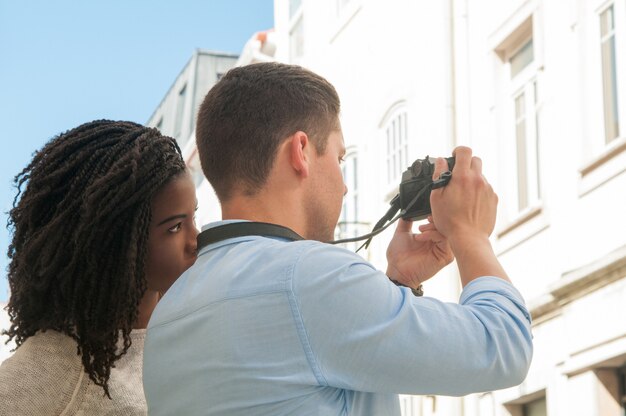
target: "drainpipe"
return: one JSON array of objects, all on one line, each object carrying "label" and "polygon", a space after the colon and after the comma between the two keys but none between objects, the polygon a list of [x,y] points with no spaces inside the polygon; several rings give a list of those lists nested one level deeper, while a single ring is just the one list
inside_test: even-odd
[{"label": "drainpipe", "polygon": [[454,13],[454,0],[447,0],[443,2],[444,6],[443,16],[444,24],[443,42],[446,49],[444,56],[444,66],[446,97],[445,101],[446,133],[446,142],[449,152],[457,146],[456,106],[456,83],[455,60],[455,44]]},{"label": "drainpipe", "polygon": [[[445,49],[444,57],[445,91],[446,147],[445,152],[451,152],[458,144],[457,130],[456,97],[457,90],[456,82],[455,39],[454,0],[444,0],[443,21],[444,28],[443,39],[443,45]],[[465,416],[464,398],[459,398],[453,399],[449,397],[447,405],[447,414],[458,416]],[[454,291],[457,298],[460,294],[461,289],[459,284],[460,278],[457,272],[450,272],[449,279],[450,288]]]}]

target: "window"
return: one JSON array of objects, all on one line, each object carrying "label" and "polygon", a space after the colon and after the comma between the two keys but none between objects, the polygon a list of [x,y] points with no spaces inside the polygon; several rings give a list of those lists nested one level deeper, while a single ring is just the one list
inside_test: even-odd
[{"label": "window", "polygon": [[523,43],[521,47],[510,56],[509,60],[511,79],[511,86],[516,89],[512,97],[514,113],[515,133],[515,162],[517,182],[517,210],[521,212],[528,208],[539,200],[538,142],[539,138],[537,103],[537,87],[536,74],[531,65],[534,60],[534,50],[532,36]]},{"label": "window", "polygon": [[176,112],[175,119],[174,137],[179,140],[179,144],[181,148],[185,145],[180,139],[182,124],[183,115],[185,107],[186,87],[186,83],[180,90],[178,95]]},{"label": "window", "polygon": [[297,12],[298,12],[302,5],[302,0],[289,0],[289,18],[293,18]]},{"label": "window", "polygon": [[399,184],[402,172],[409,166],[408,147],[408,124],[406,111],[402,110],[394,113],[384,129],[386,152],[386,172],[387,182],[390,186]]},{"label": "window", "polygon": [[622,407],[624,414],[626,414],[626,365],[618,370],[619,379],[620,399]]},{"label": "window", "polygon": [[298,63],[304,52],[304,42],[303,13],[302,0],[289,0],[289,57],[291,63]]},{"label": "window", "polygon": [[342,11],[350,4],[352,0],[336,0],[336,8],[338,17],[340,14],[341,16]]},{"label": "window", "polygon": [[499,76],[496,81],[498,94],[496,115],[504,121],[499,125],[502,130],[498,133],[502,139],[499,145],[501,158],[504,163],[502,173],[502,210],[507,227],[502,230],[510,230],[540,212],[541,190],[540,152],[541,148],[541,73],[533,27],[533,15],[529,15],[508,34],[494,50],[499,58]]},{"label": "window", "polygon": [[521,212],[540,199],[540,191],[538,161],[539,157],[538,150],[538,142],[539,138],[537,108],[537,85],[536,80],[531,80],[514,97],[515,119],[515,143],[517,186],[517,209]]},{"label": "window", "polygon": [[328,22],[330,31],[329,34],[331,35],[329,40],[331,44],[338,38],[345,28],[349,26],[354,17],[361,9],[362,0],[334,0],[334,5],[332,5],[335,14],[334,19],[330,19]]},{"label": "window", "polygon": [[[357,153],[348,151],[343,163],[342,168],[343,177],[348,191],[344,198],[342,210],[338,226],[338,238],[342,239],[356,237],[369,231],[369,225],[360,221],[359,207],[358,168],[358,160]],[[356,250],[362,242],[351,243],[346,244],[346,248]]]},{"label": "window", "polygon": [[511,416],[547,416],[547,410],[546,391],[542,390],[520,398],[508,403],[503,405]]},{"label": "window", "polygon": [[198,153],[196,149],[189,160],[187,164],[194,183],[196,190],[200,186],[205,179]]},{"label": "window", "polygon": [[156,129],[158,129],[162,134],[163,130],[162,132],[163,121],[163,117],[161,117],[156,125]]},{"label": "window", "polygon": [[626,1],[617,1],[605,0],[596,2],[582,2],[591,4],[585,6],[580,20],[581,24],[580,43],[582,47],[582,73],[589,76],[581,77],[583,108],[581,127],[583,136],[582,164],[579,169],[580,174],[579,191],[581,197],[622,173],[626,164],[626,137],[623,123],[626,118],[626,78],[624,78],[626,65]]},{"label": "window", "polygon": [[522,412],[522,416],[547,416],[547,411],[546,400],[545,396],[538,399],[529,402],[522,405],[521,408]]},{"label": "window", "polygon": [[511,78],[514,78],[516,76],[533,61],[534,54],[533,43],[532,38],[526,42],[509,60],[511,67]]},{"label": "window", "polygon": [[290,38],[289,42],[290,44],[290,58],[291,62],[296,62],[302,57],[304,50],[303,23],[303,19],[301,16],[297,21],[292,27],[289,34]]},{"label": "window", "polygon": [[617,83],[615,34],[614,7],[612,5],[605,10],[600,15],[601,45],[602,73],[602,84],[604,111],[604,132],[606,144],[610,142],[619,136],[618,104]]}]

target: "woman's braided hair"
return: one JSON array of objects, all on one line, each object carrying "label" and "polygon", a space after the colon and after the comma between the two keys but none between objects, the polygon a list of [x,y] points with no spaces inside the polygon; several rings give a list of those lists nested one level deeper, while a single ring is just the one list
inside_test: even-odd
[{"label": "woman's braided hair", "polygon": [[76,340],[83,365],[91,380],[109,396],[108,382],[112,366],[131,346],[130,332],[138,315],[138,306],[147,286],[145,273],[149,227],[151,219],[151,199],[162,186],[185,170],[185,164],[175,140],[160,134],[158,130],[130,122],[101,120],[84,124],[53,138],[39,151],[35,153],[32,162],[13,179],[17,190],[7,225],[12,234],[12,241],[8,248],[10,297],[7,309],[12,325],[4,333],[19,346],[38,331],[57,330]]}]

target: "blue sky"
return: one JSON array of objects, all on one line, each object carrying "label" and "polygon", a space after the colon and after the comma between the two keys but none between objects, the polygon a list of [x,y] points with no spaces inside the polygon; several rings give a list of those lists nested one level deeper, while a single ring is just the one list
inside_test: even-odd
[{"label": "blue sky", "polygon": [[145,123],[196,48],[238,53],[253,33],[273,27],[273,0],[110,0],[104,1],[54,0],[0,0],[0,180],[0,303],[8,300],[8,285],[6,280],[7,250],[10,238],[5,226],[15,192],[11,180],[29,161],[33,153],[54,135],[87,121],[100,118],[129,120]]}]

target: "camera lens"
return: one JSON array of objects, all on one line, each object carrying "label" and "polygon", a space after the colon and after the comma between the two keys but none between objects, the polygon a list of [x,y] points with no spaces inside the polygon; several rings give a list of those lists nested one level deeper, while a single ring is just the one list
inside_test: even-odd
[{"label": "camera lens", "polygon": [[411,169],[412,173],[413,171],[413,175],[417,177],[421,175],[422,171],[422,160],[418,159],[412,164]]}]

